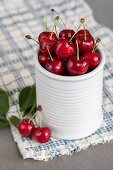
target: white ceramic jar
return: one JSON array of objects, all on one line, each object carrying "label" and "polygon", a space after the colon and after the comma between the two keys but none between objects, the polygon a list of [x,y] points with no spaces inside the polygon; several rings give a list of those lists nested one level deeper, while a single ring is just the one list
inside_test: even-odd
[{"label": "white ceramic jar", "polygon": [[[103,51],[99,47],[99,52],[101,56],[101,61],[98,67],[92,71],[86,74],[79,76],[60,76],[49,72],[42,67],[38,61],[37,52],[37,50],[35,54],[34,59],[36,70],[36,80],[37,102],[37,106],[39,103],[42,107],[43,112],[42,113],[42,118],[44,126],[48,126],[51,129],[53,137],[67,139],[77,139],[85,137],[90,135],[94,132],[99,128],[101,124],[103,119],[102,106],[102,97],[103,75],[103,68],[105,61],[105,57]],[[39,118],[38,114],[36,117],[36,121],[38,122],[38,116]]]}]

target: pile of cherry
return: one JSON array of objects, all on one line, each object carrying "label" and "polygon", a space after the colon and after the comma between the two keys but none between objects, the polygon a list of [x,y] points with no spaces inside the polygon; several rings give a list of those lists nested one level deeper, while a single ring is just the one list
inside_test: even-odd
[{"label": "pile of cherry", "polygon": [[[53,28],[51,32],[46,31],[39,34],[38,41],[33,38],[29,35],[25,35],[27,39],[31,39],[35,41],[39,44],[40,50],[38,54],[38,59],[40,64],[47,70],[52,73],[65,76],[69,76],[69,75],[73,76],[82,75],[94,69],[99,65],[100,61],[100,56],[97,52],[98,44],[99,46],[100,39],[98,39],[95,44],[95,42],[93,37],[88,30],[85,29],[84,20],[85,19],[81,19],[81,21],[80,25],[76,31],[70,29],[66,29],[65,25],[60,16],[57,16],[54,23]],[[65,29],[63,30],[58,34],[56,27],[56,23],[58,19],[61,19],[64,25]],[[84,29],[79,30],[82,25]],[[55,11],[56,12],[53,8],[51,11],[53,12]],[[56,34],[55,33],[55,32],[53,32],[55,28]],[[47,27],[47,22],[46,25]]]}]

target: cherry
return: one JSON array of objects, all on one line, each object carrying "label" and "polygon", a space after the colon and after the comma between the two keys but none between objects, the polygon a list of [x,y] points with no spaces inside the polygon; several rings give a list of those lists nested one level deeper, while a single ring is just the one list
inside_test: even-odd
[{"label": "cherry", "polygon": [[39,62],[42,66],[45,66],[47,61],[51,58],[47,55],[45,54],[39,54],[38,58]]},{"label": "cherry", "polygon": [[84,30],[79,30],[75,36],[75,42],[76,44],[76,39],[79,45],[79,50],[82,52],[91,51],[94,47],[94,39],[91,35],[88,30],[85,29],[84,20],[83,18],[81,21],[81,22],[84,28]]},{"label": "cherry", "polygon": [[69,42],[71,42],[75,36],[76,35],[78,34],[79,36],[79,32],[81,35],[81,31],[79,31],[80,28],[83,24],[84,26],[84,19],[83,18],[80,20],[81,22],[79,26],[70,39]]},{"label": "cherry", "polygon": [[92,70],[94,69],[99,65],[100,61],[100,56],[96,51],[99,45],[101,40],[99,38],[98,40],[97,38],[96,43],[92,51],[93,52],[86,52],[82,55],[86,58],[87,58],[87,59],[89,62],[89,69]]},{"label": "cherry", "polygon": [[72,75],[81,75],[86,73],[88,69],[88,62],[86,58],[81,56],[80,57],[78,61],[75,55],[74,57],[69,58],[67,61],[67,62],[66,66],[69,74]]},{"label": "cherry", "polygon": [[[56,25],[56,21],[59,20],[59,16],[58,16],[55,18],[55,21],[52,29],[52,32],[50,34],[49,37],[47,37],[46,36],[44,38],[41,39],[41,38],[39,38],[40,39],[40,43],[39,44],[40,45],[40,49],[43,53],[48,54],[47,45],[49,45],[49,50],[51,54],[53,51],[54,50],[54,45],[56,40],[56,37],[55,40],[52,40],[53,32]],[[43,34],[42,34],[43,35]],[[42,37],[43,37],[43,36]]]},{"label": "cherry", "polygon": [[76,36],[75,34],[75,43],[77,39],[78,42],[80,51],[82,52],[91,51],[94,47],[94,38],[90,35],[86,34],[86,38],[85,40],[84,35],[82,35]]},{"label": "cherry", "polygon": [[47,48],[50,58],[51,59],[46,62],[46,69],[50,72],[54,73],[55,74],[62,75],[64,71],[64,65],[65,65],[63,60],[61,58],[57,57],[57,56],[53,58],[51,55],[50,51],[49,50],[49,45],[47,45]]},{"label": "cherry", "polygon": [[53,60],[51,60],[47,61],[46,65],[46,69],[50,72],[54,73],[55,74],[62,75],[64,72],[64,62],[61,58],[57,57],[54,57]]},{"label": "cherry", "polygon": [[33,133],[33,137],[36,141],[41,143],[45,143],[49,141],[51,136],[51,132],[49,128],[48,127],[44,127],[42,128],[38,127],[34,129]]},{"label": "cherry", "polygon": [[35,116],[39,111],[40,119],[40,127],[36,127],[33,132],[33,137],[37,142],[44,143],[48,142],[51,136],[51,130],[47,127],[42,127],[41,111],[42,109],[40,105],[39,105],[37,109],[37,113],[36,111]]},{"label": "cherry", "polygon": [[71,42],[70,42],[65,38],[60,38],[60,39],[56,41],[55,46],[55,51],[58,56],[64,59],[65,58],[66,58],[76,55],[75,45]]},{"label": "cherry", "polygon": [[73,36],[75,32],[74,31],[69,29],[64,29],[66,30],[62,30],[59,34],[59,37],[62,38],[67,38],[67,40],[70,40],[72,36]]},{"label": "cherry", "polygon": [[99,65],[100,61],[100,55],[98,53],[94,52],[85,52],[83,55],[84,57],[88,59],[89,63],[89,69],[92,70],[94,69]]},{"label": "cherry", "polygon": [[34,129],[34,126],[33,122],[28,119],[23,119],[19,124],[19,131],[22,136],[27,137],[31,135]]},{"label": "cherry", "polygon": [[[48,51],[46,46],[49,45],[49,51],[52,53],[54,49],[54,44],[55,42],[46,37],[43,38],[40,42],[40,43],[29,35],[24,36],[28,39],[32,39],[34,41],[39,44],[40,48],[40,51],[43,53],[48,54]],[[51,36],[52,38],[52,34],[51,32]]]},{"label": "cherry", "polygon": [[[42,39],[46,37],[46,38],[50,39],[51,35],[51,32],[42,32],[39,36],[38,38],[39,42],[40,43]],[[53,31],[52,36],[51,40],[52,40],[54,43],[57,39],[56,35]]]},{"label": "cherry", "polygon": [[50,53],[52,53],[54,49],[54,41],[51,40],[46,37],[44,38],[40,41],[39,47],[40,45],[40,49],[43,53],[48,54],[47,45],[49,45],[49,49]]},{"label": "cherry", "polygon": [[83,56],[79,56],[79,52],[78,43],[76,40],[77,48],[77,56],[72,57],[68,59],[66,64],[67,70],[70,75],[81,75],[86,73],[88,69],[88,60]]},{"label": "cherry", "polygon": [[93,52],[90,58],[90,60],[89,69],[93,69],[97,67],[100,63],[100,58],[101,58],[99,54],[95,52],[94,54]]}]

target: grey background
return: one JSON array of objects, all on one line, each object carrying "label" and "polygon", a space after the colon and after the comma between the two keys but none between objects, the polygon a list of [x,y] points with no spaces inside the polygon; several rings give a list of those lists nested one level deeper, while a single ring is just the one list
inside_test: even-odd
[{"label": "grey background", "polygon": [[[9,128],[4,128],[6,129],[0,130],[0,170],[113,170],[113,141],[110,142],[105,144],[100,144],[96,146],[88,148],[86,151],[82,151],[72,156],[63,156],[54,160],[50,160],[46,162],[39,161],[35,161],[31,159],[29,159],[23,160],[18,149],[18,148],[14,142]],[[97,21],[101,23],[104,23],[113,30],[113,0],[86,0],[93,10],[94,11],[94,15]]]}]

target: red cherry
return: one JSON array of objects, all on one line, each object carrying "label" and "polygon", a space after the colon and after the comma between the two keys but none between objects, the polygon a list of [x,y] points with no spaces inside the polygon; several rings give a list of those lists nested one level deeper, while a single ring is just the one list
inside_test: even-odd
[{"label": "red cherry", "polygon": [[94,69],[100,64],[100,55],[98,53],[94,52],[86,52],[82,55],[89,60],[89,69],[93,70]]},{"label": "red cherry", "polygon": [[38,58],[39,62],[42,66],[45,66],[47,61],[51,58],[47,55],[45,54],[39,54]]},{"label": "red cherry", "polygon": [[54,57],[53,60],[49,60],[46,64],[46,69],[50,72],[54,73],[55,74],[62,75],[64,72],[64,68],[65,70],[64,65],[65,65],[63,60],[62,59],[58,57]]},{"label": "red cherry", "polygon": [[82,75],[86,73],[88,69],[88,61],[85,57],[81,56],[80,55],[79,60],[77,60],[77,56],[73,56],[75,57],[72,57],[68,59],[66,64],[67,70],[69,74],[74,76],[75,75]]},{"label": "red cherry", "polygon": [[71,42],[70,42],[65,38],[61,38],[57,41],[56,42],[55,47],[55,51],[58,56],[62,58],[66,58],[76,55],[75,45]]},{"label": "red cherry", "polygon": [[[84,29],[79,30],[76,34],[76,36],[86,35],[85,34]],[[91,35],[89,31],[86,29],[85,28],[86,34],[87,35]]]},{"label": "red cherry", "polygon": [[51,54],[52,53],[54,49],[54,41],[50,40],[50,39],[46,37],[41,40],[39,46],[40,44],[40,49],[43,53],[48,54],[47,45],[49,46],[49,50]]},{"label": "red cherry", "polygon": [[77,39],[79,45],[79,49],[81,52],[92,51],[92,50],[94,47],[95,42],[94,44],[94,39],[91,35],[87,35],[86,33],[86,39],[85,41],[84,35],[82,35],[76,36],[75,34],[75,43]]},{"label": "red cherry", "polygon": [[33,133],[33,137],[36,141],[41,143],[45,143],[49,141],[51,136],[51,132],[49,128],[48,127],[44,127],[42,128],[38,127],[34,129]]},{"label": "red cherry", "polygon": [[[42,32],[39,36],[38,38],[39,42],[40,43],[42,39],[46,37],[46,38],[50,39],[51,35],[51,32]],[[55,42],[57,39],[56,35],[53,31],[52,35],[52,39],[51,40]]]},{"label": "red cherry", "polygon": [[72,36],[73,36],[75,32],[73,30],[65,29],[66,30],[62,30],[59,34],[59,37],[62,38],[68,38],[66,39],[70,40]]},{"label": "red cherry", "polygon": [[29,122],[29,119],[23,119],[19,124],[19,132],[20,132],[22,136],[27,137],[31,135],[34,129],[34,125],[32,121]]}]

